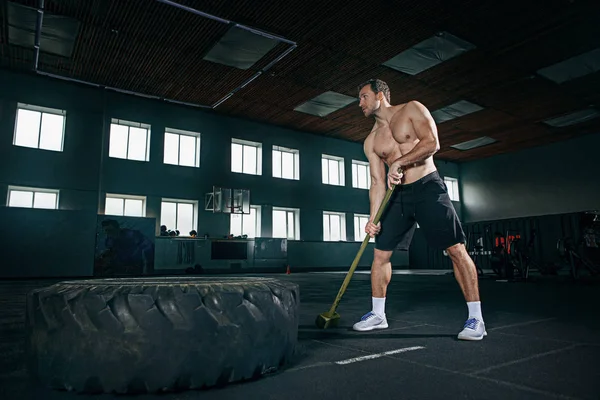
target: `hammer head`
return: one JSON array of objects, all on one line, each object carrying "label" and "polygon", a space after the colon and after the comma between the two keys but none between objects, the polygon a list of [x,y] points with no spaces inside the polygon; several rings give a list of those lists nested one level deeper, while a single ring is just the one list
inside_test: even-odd
[{"label": "hammer head", "polygon": [[335,311],[332,315],[330,312],[326,312],[321,314],[316,318],[316,326],[321,329],[326,329],[328,328],[337,326],[340,319],[340,315],[336,312]]}]

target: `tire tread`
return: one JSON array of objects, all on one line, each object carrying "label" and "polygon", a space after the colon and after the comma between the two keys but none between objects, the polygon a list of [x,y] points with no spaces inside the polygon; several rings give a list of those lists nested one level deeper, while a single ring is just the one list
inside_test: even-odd
[{"label": "tire tread", "polygon": [[87,393],[128,393],[173,391],[224,385],[236,381],[256,378],[280,369],[296,350],[299,290],[297,284],[262,278],[227,280],[194,278],[180,279],[177,283],[159,280],[146,279],[141,282],[116,284],[112,281],[98,280],[64,282],[30,292],[27,298],[28,344],[27,348],[28,364],[32,376],[54,388]]}]

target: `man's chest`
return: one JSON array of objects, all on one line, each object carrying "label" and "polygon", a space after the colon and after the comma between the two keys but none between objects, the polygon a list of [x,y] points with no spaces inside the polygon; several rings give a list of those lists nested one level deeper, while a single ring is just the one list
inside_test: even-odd
[{"label": "man's chest", "polygon": [[401,121],[397,121],[389,126],[381,127],[375,130],[373,144],[375,153],[384,159],[393,154],[397,153],[399,146],[406,143],[410,143],[414,141],[415,137],[414,131],[409,122]]}]

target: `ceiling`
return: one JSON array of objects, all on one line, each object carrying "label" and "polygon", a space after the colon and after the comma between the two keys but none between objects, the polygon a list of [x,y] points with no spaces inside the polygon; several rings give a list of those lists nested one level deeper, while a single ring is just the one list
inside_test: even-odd
[{"label": "ceiling", "polygon": [[[45,0],[44,19],[37,70],[96,84],[186,103],[214,107],[214,112],[240,117],[345,140],[363,142],[374,122],[364,117],[356,101],[357,85],[371,78],[380,78],[390,85],[393,105],[417,99],[433,112],[463,100],[478,105],[481,110],[437,124],[441,146],[437,159],[466,162],[600,131],[600,117],[568,126],[552,127],[542,121],[600,104],[600,61],[583,61],[590,73],[560,83],[549,79],[538,71],[600,47],[600,2],[545,0],[541,6],[532,1],[418,0],[395,1],[231,0],[178,0],[179,4],[287,39],[290,43],[277,42],[249,68],[239,68],[204,59],[230,30],[231,25],[155,0]],[[37,9],[39,0],[2,0],[0,10],[0,67],[35,72],[35,10],[14,18],[15,4]],[[413,75],[382,64],[441,32],[447,32],[471,44],[472,48]],[[300,105],[328,91],[352,97],[351,103],[322,117],[295,110]],[[463,152],[450,146],[482,137],[491,137],[497,142]],[[238,88],[268,65],[268,69],[242,88]]]}]

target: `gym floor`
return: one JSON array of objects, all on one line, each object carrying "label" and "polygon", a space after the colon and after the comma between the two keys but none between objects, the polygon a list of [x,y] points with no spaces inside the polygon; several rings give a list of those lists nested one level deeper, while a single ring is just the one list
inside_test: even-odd
[{"label": "gym floor", "polygon": [[[275,275],[280,279],[298,282],[301,293],[301,314],[297,357],[285,369],[254,381],[233,384],[220,388],[160,395],[160,399],[303,399],[343,398],[406,399],[600,399],[600,320],[597,308],[598,282],[572,282],[567,278],[533,277],[531,282],[507,283],[484,277],[480,280],[483,315],[489,335],[481,342],[463,342],[455,339],[466,318],[466,305],[452,274],[394,274],[389,290],[386,310],[390,327],[386,330],[363,333],[353,332],[350,326],[371,308],[369,273],[355,273],[338,309],[342,317],[339,328],[324,330],[315,329],[314,322],[317,315],[329,309],[344,278],[345,273],[293,273],[289,275]],[[29,381],[24,364],[24,326],[25,294],[33,288],[51,285],[54,281],[0,281],[0,398],[5,400],[22,399],[82,399],[77,394],[40,388]],[[93,399],[123,398],[123,396],[99,395]],[[136,399],[155,399],[156,395],[140,395]]]}]

